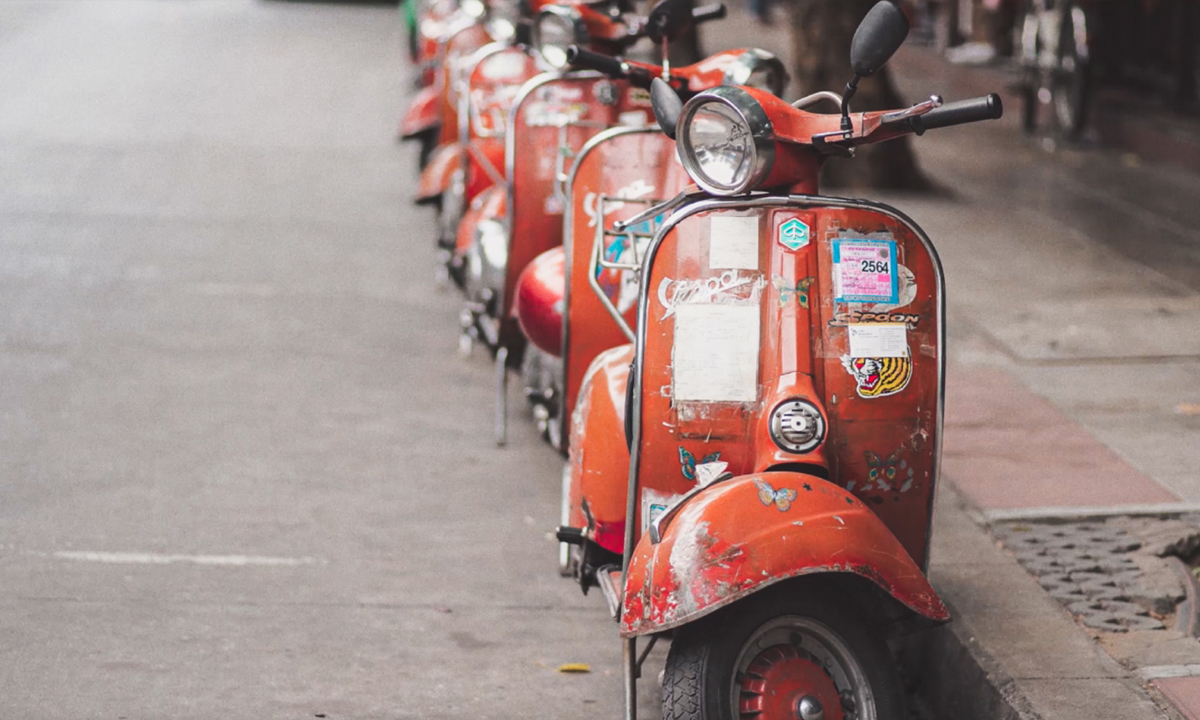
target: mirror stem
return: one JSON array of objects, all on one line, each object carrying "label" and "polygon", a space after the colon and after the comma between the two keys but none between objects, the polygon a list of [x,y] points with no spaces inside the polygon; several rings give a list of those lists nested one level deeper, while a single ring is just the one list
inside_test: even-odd
[{"label": "mirror stem", "polygon": [[856,93],[858,83],[862,76],[856,74],[852,80],[846,85],[843,95],[841,105],[842,120],[841,121],[841,131],[847,133],[852,132],[853,128],[849,115],[849,102]]},{"label": "mirror stem", "polygon": [[662,78],[669,83],[670,79],[669,43],[669,41],[665,36],[662,41],[661,53],[662,57]]}]

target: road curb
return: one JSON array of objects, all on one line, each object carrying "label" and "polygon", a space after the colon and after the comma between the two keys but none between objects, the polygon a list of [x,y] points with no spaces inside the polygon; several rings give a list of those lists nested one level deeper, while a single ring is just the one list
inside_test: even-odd
[{"label": "road curb", "polygon": [[1167,716],[1148,694],[1144,683],[1106,654],[1068,612],[993,539],[973,508],[950,482],[939,489],[930,573],[933,584],[954,618],[947,625],[900,640],[893,645],[921,717],[936,720],[1162,720]]},{"label": "road curb", "polygon": [[944,626],[903,639],[896,649],[902,672],[917,703],[922,717],[932,720],[1035,720],[1040,717],[1031,711],[1015,687],[1015,680],[1005,675],[1000,664],[976,640],[968,625],[954,607],[947,604],[955,620]]}]

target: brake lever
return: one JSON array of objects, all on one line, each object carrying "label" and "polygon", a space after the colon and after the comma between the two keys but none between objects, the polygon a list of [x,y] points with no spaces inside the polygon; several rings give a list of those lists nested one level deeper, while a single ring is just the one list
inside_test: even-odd
[{"label": "brake lever", "polygon": [[927,113],[943,105],[943,98],[939,95],[934,94],[927,100],[916,104],[906,109],[886,114],[880,117],[880,123],[884,125],[908,120],[914,117],[918,117]]}]

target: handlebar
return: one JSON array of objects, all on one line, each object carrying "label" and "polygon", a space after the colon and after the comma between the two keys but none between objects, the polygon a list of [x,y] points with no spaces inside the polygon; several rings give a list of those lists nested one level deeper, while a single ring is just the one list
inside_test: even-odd
[{"label": "handlebar", "polygon": [[693,22],[698,23],[714,20],[723,19],[727,16],[727,7],[722,3],[715,3],[713,4],[694,8],[692,14]]},{"label": "handlebar", "polygon": [[635,86],[648,88],[653,76],[646,68],[629,63],[619,57],[614,57],[595,52],[572,45],[567,48],[567,60],[570,65],[578,68],[595,70],[614,78],[628,78]]},{"label": "handlebar", "polygon": [[567,61],[572,67],[594,70],[613,77],[624,77],[626,65],[620,58],[602,54],[579,47],[575,45],[567,47],[566,54]]},{"label": "handlebar", "polygon": [[927,130],[999,118],[1003,115],[1003,106],[1000,96],[994,93],[987,96],[950,103],[908,120],[913,132],[920,136]]}]

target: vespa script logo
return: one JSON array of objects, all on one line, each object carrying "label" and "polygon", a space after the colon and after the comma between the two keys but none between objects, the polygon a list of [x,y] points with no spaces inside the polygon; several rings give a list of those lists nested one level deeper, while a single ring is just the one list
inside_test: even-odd
[{"label": "vespa script logo", "polygon": [[710,304],[721,301],[757,302],[765,282],[763,276],[738,276],[736,271],[729,270],[716,277],[696,280],[663,278],[659,285],[657,294],[659,302],[666,310],[661,319],[664,320],[672,316],[682,304]]},{"label": "vespa script logo", "polygon": [[[618,190],[614,195],[619,200],[605,202],[603,215],[606,217],[613,212],[627,206],[619,199],[632,200],[644,198],[650,195],[655,191],[655,187],[647,183],[640,178],[629,185]],[[583,202],[584,213],[589,217],[588,228],[595,227],[600,218],[597,206],[598,193],[590,192],[585,195]]]}]

